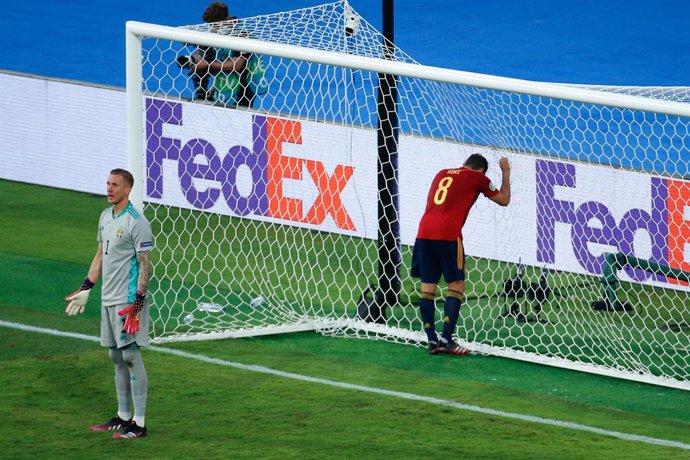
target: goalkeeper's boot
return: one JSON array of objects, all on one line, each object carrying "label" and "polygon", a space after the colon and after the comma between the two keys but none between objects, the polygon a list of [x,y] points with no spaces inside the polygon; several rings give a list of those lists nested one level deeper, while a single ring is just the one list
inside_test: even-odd
[{"label": "goalkeeper's boot", "polygon": [[89,429],[92,431],[115,431],[123,429],[130,425],[132,422],[132,420],[126,421],[122,419],[117,415],[108,421],[102,424],[98,425],[91,426]]},{"label": "goalkeeper's boot", "polygon": [[113,434],[113,439],[131,439],[136,438],[143,437],[147,436],[147,431],[146,427],[141,427],[136,424],[137,423],[133,421],[129,424],[120,432]]},{"label": "goalkeeper's boot", "polygon": [[433,341],[429,341],[427,347],[428,353],[433,355],[441,353],[439,351],[439,346],[438,342]]},{"label": "goalkeeper's boot", "polygon": [[441,338],[438,347],[438,353],[450,354],[460,356],[470,353],[470,350],[459,345],[456,341],[452,340],[450,342],[443,338]]}]

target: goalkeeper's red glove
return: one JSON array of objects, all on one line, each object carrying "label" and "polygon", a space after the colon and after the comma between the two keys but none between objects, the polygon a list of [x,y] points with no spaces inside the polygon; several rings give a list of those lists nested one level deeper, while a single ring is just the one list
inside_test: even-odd
[{"label": "goalkeeper's red glove", "polygon": [[144,307],[146,293],[137,290],[135,301],[127,307],[117,313],[119,316],[123,316],[127,315],[127,317],[124,324],[123,331],[128,334],[136,334],[139,330],[140,314]]},{"label": "goalkeeper's red glove", "polygon": [[94,285],[87,276],[79,289],[73,293],[65,297],[65,300],[69,301],[65,311],[70,316],[83,313],[85,309],[85,306],[88,301],[90,291]]}]

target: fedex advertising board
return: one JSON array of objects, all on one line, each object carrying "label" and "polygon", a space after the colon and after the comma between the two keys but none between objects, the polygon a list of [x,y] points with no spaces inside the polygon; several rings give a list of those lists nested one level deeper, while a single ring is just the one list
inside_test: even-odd
[{"label": "fedex advertising board", "polygon": [[[188,208],[355,235],[366,236],[368,227],[376,231],[375,215],[365,211],[364,207],[376,202],[376,158],[369,152],[376,151],[376,137],[340,126],[286,119],[212,107],[149,99],[146,104],[146,170],[145,199]],[[349,134],[357,137],[350,142]],[[216,116],[210,118],[209,110]]]},{"label": "fedex advertising board", "polygon": [[[643,174],[608,168],[545,160],[535,160],[536,194],[535,218],[536,232],[536,262],[551,265],[557,268],[592,274],[602,274],[605,252],[620,252],[683,270],[690,270],[690,183],[682,180],[656,177]],[[662,276],[628,268],[624,269],[630,278],[637,281],[649,280],[676,283]]]},{"label": "fedex advertising board", "polygon": [[[149,99],[146,103],[146,200],[172,205],[374,239],[378,237],[377,212],[376,131],[223,109],[179,102]],[[490,162],[489,176],[500,187],[499,157],[505,155],[512,160],[513,200],[505,209],[481,198],[473,209],[463,232],[468,254],[586,274],[601,275],[605,253],[619,251],[681,269],[690,269],[686,244],[690,239],[690,183],[607,167],[557,161],[410,136],[401,136],[399,150],[399,188],[401,243],[412,245],[432,178],[439,169],[459,166],[471,152],[485,153]],[[659,275],[625,269],[630,280],[672,283]]]}]

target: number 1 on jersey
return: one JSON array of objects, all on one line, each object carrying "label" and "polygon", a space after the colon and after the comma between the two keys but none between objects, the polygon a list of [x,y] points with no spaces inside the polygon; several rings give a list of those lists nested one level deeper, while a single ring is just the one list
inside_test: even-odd
[{"label": "number 1 on jersey", "polygon": [[436,191],[434,195],[434,203],[438,205],[442,204],[446,200],[448,192],[448,188],[449,188],[453,181],[453,177],[445,177],[440,180]]}]

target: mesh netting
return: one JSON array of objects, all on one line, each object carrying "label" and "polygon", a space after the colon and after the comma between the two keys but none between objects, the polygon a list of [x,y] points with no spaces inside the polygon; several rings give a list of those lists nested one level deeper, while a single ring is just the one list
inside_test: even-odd
[{"label": "mesh netting", "polygon": [[[687,118],[406,77],[396,78],[398,136],[395,180],[399,235],[379,235],[379,194],[386,185],[376,173],[385,167],[378,152],[379,76],[373,72],[266,55],[250,57],[260,60],[267,89],[244,108],[212,96],[198,100],[188,69],[181,69],[175,61],[198,52],[198,47],[161,38],[143,38],[144,129],[147,214],[157,234],[152,302],[155,309],[154,332],[158,340],[237,336],[307,329],[345,336],[374,338],[419,345],[425,341],[418,315],[418,286],[409,274],[412,246],[431,180],[439,169],[461,165],[469,154],[479,152],[490,158],[489,176],[499,184],[498,157],[507,156],[512,163],[513,197],[510,207],[500,208],[480,197],[463,231],[468,258],[468,285],[457,333],[473,350],[554,363],[568,363],[687,382],[689,375],[688,347],[690,326],[685,279],[690,192],[683,153],[690,149]],[[343,1],[311,8],[189,28],[196,31],[416,64],[412,58],[390,44]],[[380,242],[389,237],[399,242],[400,258],[394,304],[384,308],[384,319],[367,317],[390,292],[380,292]],[[685,88],[588,88],[686,102]],[[636,256],[610,268],[605,254]],[[436,306],[443,310],[443,288]],[[209,71],[210,86],[219,75]],[[608,266],[615,276],[604,278]]]}]

